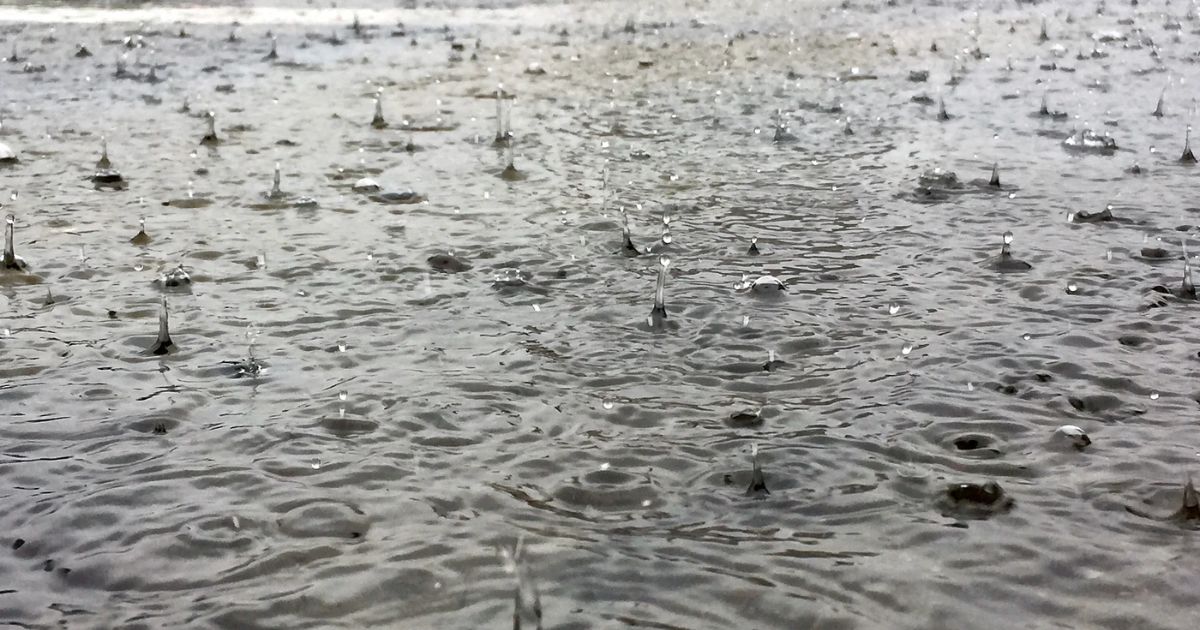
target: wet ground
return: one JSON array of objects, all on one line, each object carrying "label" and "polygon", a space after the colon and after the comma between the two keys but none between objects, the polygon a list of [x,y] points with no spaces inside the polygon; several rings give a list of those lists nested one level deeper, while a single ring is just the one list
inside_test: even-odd
[{"label": "wet ground", "polygon": [[[697,2],[335,9],[1,8],[0,66],[0,140],[17,158],[0,164],[4,208],[29,269],[0,271],[0,534],[0,626],[35,628],[491,628],[511,626],[516,584],[538,587],[546,628],[1193,628],[1199,513],[1183,506],[1186,477],[1199,469],[1197,302],[1182,286],[1186,251],[1197,252],[1196,165],[1179,162],[1193,116],[1200,20],[1186,3],[936,3],[898,2]],[[164,295],[174,347],[152,355]],[[662,252],[669,256],[661,317],[650,318]],[[497,143],[497,87],[512,133]],[[640,256],[622,251],[622,208]],[[1078,425],[1090,443],[1062,438],[1060,425]],[[522,537],[524,565],[500,559]],[[115,175],[98,171],[103,136]],[[217,144],[201,145],[211,110]],[[371,125],[377,94],[384,125]]]}]

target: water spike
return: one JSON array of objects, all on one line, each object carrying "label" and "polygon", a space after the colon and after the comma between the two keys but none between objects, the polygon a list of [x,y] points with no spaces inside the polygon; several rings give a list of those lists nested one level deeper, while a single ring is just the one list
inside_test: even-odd
[{"label": "water spike", "polygon": [[542,630],[543,614],[540,593],[534,573],[526,556],[523,536],[520,536],[511,551],[503,550],[502,557],[506,572],[513,574],[516,580],[514,587],[513,618],[513,630],[521,630],[523,621],[527,616],[532,615],[534,624],[534,630]]},{"label": "water spike", "polygon": [[1192,299],[1196,299],[1197,295],[1192,275],[1192,271],[1186,245],[1186,239],[1182,240],[1184,263],[1184,272],[1181,287],[1181,297]]},{"label": "water spike", "polygon": [[140,218],[140,228],[136,235],[130,239],[130,243],[137,245],[148,245],[152,240],[145,230],[145,218]]},{"label": "water spike", "polygon": [[263,59],[269,61],[278,59],[277,46],[277,40],[275,37],[271,37],[271,46],[270,50]]},{"label": "water spike", "polygon": [[502,91],[498,89],[495,94],[496,104],[496,122],[497,126],[496,137],[496,141],[500,143],[504,138],[503,111],[503,98]]},{"label": "water spike", "polygon": [[375,108],[371,126],[376,129],[382,129],[387,127],[387,123],[383,115],[382,104],[382,94],[378,92],[374,100],[375,100]]},{"label": "water spike", "polygon": [[1200,520],[1200,494],[1195,489],[1191,475],[1189,474],[1184,488],[1182,500],[1182,505],[1178,515],[1185,520]]},{"label": "water spike", "polygon": [[1050,116],[1051,114],[1048,104],[1048,92],[1043,92],[1043,93],[1039,110],[1039,114],[1042,116]]},{"label": "water spike", "polygon": [[1188,125],[1185,134],[1185,146],[1182,154],[1179,160],[1182,163],[1193,164],[1197,163],[1197,159],[1194,155],[1190,145],[1190,139],[1191,125]]},{"label": "water spike", "polygon": [[989,182],[989,186],[995,188],[1000,188],[1001,186],[1000,178],[998,168],[998,163],[994,163],[991,175]]},{"label": "water spike", "polygon": [[746,496],[761,497],[770,494],[766,486],[765,477],[760,464],[758,456],[758,448],[756,444],[751,447],[752,468],[750,484],[745,492]]},{"label": "water spike", "polygon": [[215,112],[211,111],[208,111],[205,116],[207,121],[207,131],[201,140],[201,145],[212,146],[219,144],[219,139],[216,133],[215,126]]},{"label": "water spike", "polygon": [[622,253],[626,256],[637,256],[641,253],[632,242],[628,216],[623,206],[621,209],[623,238]]},{"label": "water spike", "polygon": [[161,309],[159,319],[159,328],[158,335],[150,351],[153,355],[164,355],[169,353],[171,348],[175,345],[170,337],[169,328],[169,320],[167,300],[163,296],[161,304]]},{"label": "water spike", "polygon": [[496,133],[493,144],[497,146],[505,146],[510,142],[512,135],[508,128],[505,101],[504,91],[502,87],[498,87],[495,93],[496,105]]},{"label": "water spike", "polygon": [[654,300],[654,305],[652,309],[650,317],[653,326],[660,326],[667,318],[667,312],[665,306],[665,286],[669,267],[671,263],[670,257],[666,255],[660,255],[659,260],[660,266],[657,278]]},{"label": "water spike", "polygon": [[23,271],[27,270],[28,266],[26,262],[15,254],[14,241],[14,236],[15,216],[11,214],[6,216],[5,237],[5,243],[2,261],[0,268],[7,270]]},{"label": "water spike", "polygon": [[185,94],[182,104],[180,108],[180,112],[185,113],[190,112],[190,101],[189,96]]},{"label": "water spike", "polygon": [[1002,240],[1003,242],[1001,254],[1002,257],[1007,256],[1011,256],[1010,246],[1014,238],[1014,234],[1010,231],[1006,231],[1003,235]]},{"label": "water spike", "polygon": [[1041,28],[1039,36],[1039,41],[1043,42],[1047,42],[1049,39],[1047,28],[1047,22],[1044,17],[1041,24]]},{"label": "water spike", "polygon": [[273,178],[273,183],[270,195],[272,197],[278,197],[282,195],[282,192],[280,187],[281,181],[281,174],[279,161],[275,163]]},{"label": "water spike", "polygon": [[107,148],[107,141],[105,136],[101,136],[102,154],[96,164],[96,169],[111,169],[111,162],[108,155]]},{"label": "water spike", "polygon": [[1157,102],[1156,107],[1152,113],[1153,116],[1160,118],[1164,117],[1164,111],[1165,87],[1161,92]]},{"label": "water spike", "polygon": [[939,121],[947,121],[951,119],[951,117],[948,113],[945,106],[944,99],[941,97],[939,97],[939,109],[937,117]]},{"label": "water spike", "polygon": [[504,109],[503,122],[504,136],[511,139],[513,135],[511,128],[511,116],[513,107],[513,103],[508,103]]}]

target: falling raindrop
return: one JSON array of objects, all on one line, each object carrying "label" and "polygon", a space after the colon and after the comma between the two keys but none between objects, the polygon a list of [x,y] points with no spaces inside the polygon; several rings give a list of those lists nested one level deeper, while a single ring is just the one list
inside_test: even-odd
[{"label": "falling raindrop", "polygon": [[610,410],[614,408],[614,402],[610,399],[605,398],[602,402],[603,409]]}]

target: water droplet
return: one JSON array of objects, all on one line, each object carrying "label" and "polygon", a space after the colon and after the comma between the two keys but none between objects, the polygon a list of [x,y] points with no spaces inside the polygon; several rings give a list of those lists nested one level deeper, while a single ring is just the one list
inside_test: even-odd
[{"label": "water droplet", "polygon": [[1014,237],[1012,231],[1006,231],[1003,236],[1003,242],[1007,245],[1012,243]]},{"label": "water droplet", "polygon": [[339,341],[337,345],[338,351],[343,353],[347,351],[347,345],[345,341]]},{"label": "water droplet", "polygon": [[613,409],[614,405],[613,401],[609,399],[605,399],[601,402],[604,409],[609,410]]},{"label": "water droplet", "polygon": [[970,381],[969,380],[966,386],[968,391],[974,391],[975,387],[974,383]]},{"label": "water droplet", "polygon": [[913,348],[913,344],[905,344],[902,348],[901,352],[903,356],[907,356],[912,352]]},{"label": "water droplet", "polygon": [[888,304],[888,311],[890,315],[897,315],[900,310],[900,305],[895,303]]},{"label": "water droplet", "polygon": [[321,462],[319,458],[314,458],[314,459],[311,464],[311,468],[314,470],[318,470],[321,466]]},{"label": "water droplet", "polygon": [[1159,395],[1160,396],[1158,392],[1153,392],[1149,395],[1151,400],[1155,400],[1159,399]]},{"label": "water droplet", "polygon": [[1106,260],[1111,261],[1113,257],[1113,253],[1111,249],[1110,249],[1106,251]]},{"label": "water droplet", "polygon": [[669,267],[671,260],[669,256],[665,255],[661,255],[659,259],[660,265],[665,268]]},{"label": "water droplet", "polygon": [[600,465],[600,469],[601,471],[605,471],[609,470],[611,466],[609,462],[605,462]]},{"label": "water droplet", "polygon": [[2,332],[2,336],[5,338],[11,338],[12,334],[11,329],[7,328],[4,328]]},{"label": "water droplet", "polygon": [[340,401],[346,401],[348,397],[348,392],[344,390],[343,390],[339,392],[338,397]]},{"label": "water droplet", "polygon": [[742,325],[744,326],[748,326],[750,321],[750,319],[748,315],[744,315],[742,321]]},{"label": "water droplet", "polygon": [[1078,288],[1075,282],[1069,282],[1067,286],[1067,291],[1069,294],[1073,294],[1077,292]]},{"label": "water droplet", "polygon": [[1031,339],[1031,335],[1028,333],[1026,333],[1022,335],[1022,339],[1026,341],[1032,340]]},{"label": "water droplet", "polygon": [[532,307],[535,312],[540,312],[541,310],[540,305],[536,304],[533,304]]}]

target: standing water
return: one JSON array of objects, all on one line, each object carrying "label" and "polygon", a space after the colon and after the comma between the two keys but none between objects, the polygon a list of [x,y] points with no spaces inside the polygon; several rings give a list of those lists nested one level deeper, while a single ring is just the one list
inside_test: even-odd
[{"label": "standing water", "polygon": [[[880,628],[1042,627],[1192,629],[1200,509],[1188,475],[1198,473],[1197,308],[1189,258],[1200,226],[1190,154],[1188,93],[1200,80],[1200,21],[1188,2],[931,2],[927,0],[628,1],[458,0],[245,3],[10,3],[0,7],[0,51],[14,51],[1,80],[0,178],[22,198],[6,205],[6,262],[28,255],[31,270],[0,268],[0,536],[0,624],[14,627],[149,628]],[[287,165],[289,195],[263,202],[272,163]],[[730,410],[761,409],[749,422],[731,422]],[[510,118],[518,98],[519,156]]]}]

